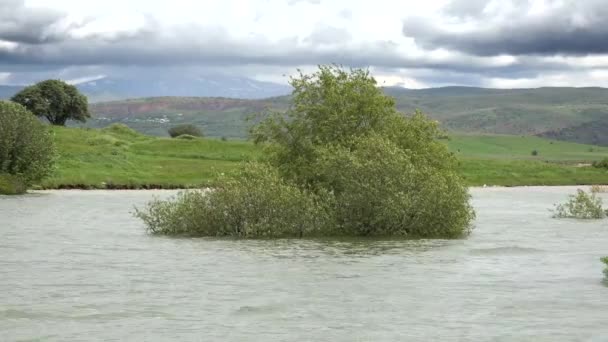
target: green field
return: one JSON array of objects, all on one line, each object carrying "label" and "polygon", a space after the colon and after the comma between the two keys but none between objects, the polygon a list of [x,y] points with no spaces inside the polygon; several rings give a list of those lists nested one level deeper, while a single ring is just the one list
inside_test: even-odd
[{"label": "green field", "polygon": [[[53,176],[43,181],[37,188],[179,188],[211,185],[221,173],[230,173],[243,161],[257,159],[261,154],[260,149],[249,142],[241,141],[223,141],[215,139],[203,139],[185,140],[155,137],[143,135],[123,126],[113,126],[103,129],[88,129],[52,127],[59,153],[56,171]],[[453,152],[459,157],[461,170],[469,185],[551,185],[608,184],[608,172],[591,167],[578,165],[608,157],[608,148],[547,140],[533,137],[505,136],[480,136],[456,135],[446,141]],[[538,150],[538,156],[532,156],[531,150]]]},{"label": "green field", "polygon": [[[608,147],[603,147],[559,141],[550,140],[532,136],[488,135],[451,135],[448,144],[451,151],[462,157],[468,158],[497,159],[503,160],[508,159],[565,162],[576,162],[585,163],[602,159],[608,157]],[[531,151],[537,151],[537,155],[533,156]]]},{"label": "green field", "polygon": [[84,129],[53,127],[54,134],[59,153],[56,174],[40,183],[41,188],[159,188],[170,188],[191,187],[205,185],[215,179],[219,173],[230,172],[239,162],[255,158],[260,154],[259,150],[250,143],[239,141],[224,141],[212,139],[202,139],[188,140],[161,138],[142,135],[125,127],[113,126],[105,129]]}]

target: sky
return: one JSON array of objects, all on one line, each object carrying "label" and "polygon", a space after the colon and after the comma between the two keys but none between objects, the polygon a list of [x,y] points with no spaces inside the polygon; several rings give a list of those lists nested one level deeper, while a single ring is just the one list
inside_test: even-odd
[{"label": "sky", "polygon": [[276,0],[115,0],[93,1],[71,0],[0,0],[0,84],[27,84],[48,78],[60,78],[76,83],[113,75],[178,73],[195,74],[217,73],[244,76],[260,80],[284,83],[298,70],[313,71],[318,64],[336,63],[346,66],[368,68],[381,84],[420,88],[456,85],[507,88],[520,88],[550,86],[608,86],[608,0]]}]

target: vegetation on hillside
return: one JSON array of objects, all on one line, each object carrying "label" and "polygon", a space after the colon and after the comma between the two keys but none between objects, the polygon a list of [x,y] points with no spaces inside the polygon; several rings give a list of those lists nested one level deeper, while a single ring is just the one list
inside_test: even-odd
[{"label": "vegetation on hillside", "polygon": [[0,100],[0,174],[2,178],[0,186],[0,193],[14,193],[23,192],[26,187],[50,174],[54,161],[55,153],[53,141],[47,128],[31,113],[25,108],[19,104]]},{"label": "vegetation on hillside", "polygon": [[[385,93],[395,97],[398,110],[409,114],[418,109],[430,115],[453,133],[464,132],[478,134],[500,134],[523,135],[548,134],[544,137],[560,139],[581,143],[607,145],[605,131],[608,106],[605,100],[608,96],[608,90],[597,88],[580,89],[576,88],[506,89],[487,89],[459,87],[413,90],[398,88],[384,88]],[[91,110],[97,118],[91,122],[92,127],[102,127],[114,122],[122,122],[146,134],[165,135],[166,129],[176,124],[191,123],[204,128],[206,135],[214,137],[224,136],[245,138],[247,131],[246,119],[250,114],[258,112],[269,106],[283,112],[289,107],[291,96],[259,100],[249,100],[214,98],[169,97],[140,99],[93,104]],[[549,135],[560,130],[579,127],[571,134]]]},{"label": "vegetation on hillside", "polygon": [[22,105],[37,116],[46,118],[51,124],[63,126],[69,120],[84,122],[90,117],[87,97],[81,94],[76,87],[59,80],[46,80],[25,88],[12,97],[11,100]]},{"label": "vegetation on hillside", "polygon": [[338,67],[321,66],[317,73],[292,78],[293,104],[286,113],[271,115],[253,128],[252,133],[255,142],[265,146],[265,162],[261,165],[244,165],[240,175],[220,182],[209,196],[183,195],[172,202],[154,202],[138,213],[152,232],[212,236],[267,237],[330,235],[433,237],[455,238],[467,234],[474,212],[469,203],[468,190],[456,170],[457,160],[437,138],[441,135],[436,122],[427,119],[419,113],[407,118],[396,111],[393,99],[382,94],[367,71],[355,69],[348,72]]}]

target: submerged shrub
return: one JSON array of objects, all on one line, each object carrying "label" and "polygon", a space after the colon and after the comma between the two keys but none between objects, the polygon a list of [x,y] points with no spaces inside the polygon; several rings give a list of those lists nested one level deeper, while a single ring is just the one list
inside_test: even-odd
[{"label": "submerged shrub", "polygon": [[146,223],[150,232],[154,234],[200,236],[269,237],[296,237],[322,235],[334,225],[329,207],[332,202],[329,194],[319,195],[299,188],[281,178],[275,169],[263,164],[249,163],[244,165],[236,177],[224,179],[218,188],[208,191],[199,190],[182,192],[170,201],[153,201],[143,210],[137,210],[136,215]]},{"label": "submerged shrub", "polygon": [[16,103],[0,101],[0,174],[7,174],[11,175],[27,186],[49,175],[54,163],[55,153],[53,141],[49,129],[24,107]]},{"label": "submerged shrub", "polygon": [[457,172],[457,162],[454,156],[439,139],[446,135],[438,129],[438,122],[430,120],[419,112],[407,117],[396,111],[394,99],[385,95],[367,71],[359,69],[348,71],[332,66],[321,66],[318,72],[311,75],[301,74],[290,81],[294,89],[292,104],[286,113],[272,113],[251,130],[254,142],[265,145],[265,165],[250,164],[235,178],[221,181],[217,189],[207,193],[182,194],[173,202],[154,202],[144,211],[137,212],[153,233],[251,237],[264,236],[300,236],[331,235],[431,237],[454,238],[468,234],[474,213],[469,203],[468,189]]},{"label": "submerged shrub", "polygon": [[604,185],[594,185],[592,186],[591,187],[591,192],[600,193],[608,193],[608,186]]},{"label": "submerged shrub", "polygon": [[316,185],[322,189],[331,189],[335,196],[334,210],[337,221],[337,227],[343,235],[366,235],[425,237],[458,237],[468,233],[469,223],[474,216],[474,212],[468,202],[469,196],[467,188],[461,185],[458,175],[451,172],[438,173],[429,163],[418,161],[410,150],[400,149],[397,144],[378,135],[360,140],[355,144],[353,151],[343,147],[332,146],[319,151],[318,160],[314,165]]},{"label": "submerged shrub", "polygon": [[195,137],[202,137],[203,133],[201,129],[194,125],[188,124],[184,124],[182,125],[174,126],[168,130],[169,135],[173,138],[178,137],[184,135],[189,135]]},{"label": "submerged shrub", "polygon": [[602,200],[594,190],[588,193],[578,188],[576,195],[570,195],[569,199],[566,203],[557,205],[555,209],[554,217],[559,218],[595,219],[600,219],[605,217],[606,213],[602,207]]}]

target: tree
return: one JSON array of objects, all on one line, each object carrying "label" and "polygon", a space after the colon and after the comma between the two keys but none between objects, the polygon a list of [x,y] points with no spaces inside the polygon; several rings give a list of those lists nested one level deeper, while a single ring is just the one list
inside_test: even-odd
[{"label": "tree", "polygon": [[[265,172],[247,174],[246,181],[239,183],[219,182],[218,186],[193,212],[205,212],[204,217],[191,215],[177,220],[193,203],[179,199],[172,204],[150,206],[145,220],[149,227],[156,222],[186,222],[193,227],[209,227],[209,217],[219,218],[215,227],[234,227],[234,222],[270,222],[255,236],[283,236],[282,225],[274,219],[282,212],[288,213],[288,206],[277,205],[288,201],[290,192],[301,194],[311,211],[311,217],[325,217],[317,228],[305,227],[287,230],[292,236],[331,235],[432,237],[455,238],[468,234],[474,213],[470,203],[468,190],[457,171],[457,159],[439,139],[446,136],[438,127],[438,122],[429,119],[419,112],[406,116],[396,111],[394,100],[383,93],[367,70],[356,69],[348,71],[336,66],[321,66],[318,72],[309,75],[301,74],[290,81],[294,89],[291,106],[286,113],[272,113],[251,129],[254,142],[265,145]],[[214,229],[203,232],[197,229],[196,235],[226,235],[227,229]],[[264,173],[276,175],[276,184],[262,182]],[[237,211],[231,212],[232,208],[257,208],[245,214]],[[257,206],[258,199],[268,202],[275,201],[272,206]],[[264,184],[256,189],[248,184]],[[163,232],[173,231],[164,227]]]},{"label": "tree", "polygon": [[25,108],[19,104],[6,101],[0,101],[0,174],[8,174],[28,185],[43,178],[51,172],[55,154],[53,141],[48,128]]},{"label": "tree", "polygon": [[22,105],[37,116],[44,117],[53,125],[65,125],[67,120],[74,120],[84,122],[90,117],[87,98],[79,92],[76,87],[59,80],[46,80],[25,88],[10,99]]}]

